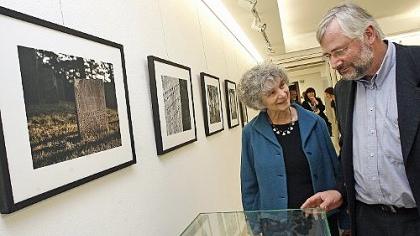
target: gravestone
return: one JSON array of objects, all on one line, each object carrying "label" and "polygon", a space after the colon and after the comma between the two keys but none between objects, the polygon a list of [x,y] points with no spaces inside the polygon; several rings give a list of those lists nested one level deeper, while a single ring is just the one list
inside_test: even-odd
[{"label": "gravestone", "polygon": [[180,85],[180,79],[174,77],[162,75],[162,80],[163,96],[165,108],[165,115],[167,135],[169,136],[175,134],[183,132],[182,102],[180,90],[181,90]]},{"label": "gravestone", "polygon": [[108,122],[106,110],[105,93],[104,88],[104,84],[103,80],[97,79],[75,79],[74,84],[75,99],[76,103],[77,117],[79,132],[80,136],[84,139],[91,137],[98,137],[109,131],[108,130]]}]

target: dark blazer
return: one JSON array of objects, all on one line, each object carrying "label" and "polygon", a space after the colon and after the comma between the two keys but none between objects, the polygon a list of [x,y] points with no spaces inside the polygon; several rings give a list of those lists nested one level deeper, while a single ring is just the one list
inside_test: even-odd
[{"label": "dark blazer", "polygon": [[[420,203],[420,123],[420,105],[416,104],[420,101],[420,46],[404,46],[396,44],[396,90],[398,113],[398,121],[403,158],[408,180],[416,202]],[[350,81],[340,80],[335,87],[337,118],[341,136],[340,143],[341,147],[340,154],[346,192],[344,194],[350,211],[352,222],[352,229],[355,233],[355,185],[353,168],[352,137],[352,129],[354,104],[356,85],[356,81]],[[420,205],[417,206],[420,214]]]}]

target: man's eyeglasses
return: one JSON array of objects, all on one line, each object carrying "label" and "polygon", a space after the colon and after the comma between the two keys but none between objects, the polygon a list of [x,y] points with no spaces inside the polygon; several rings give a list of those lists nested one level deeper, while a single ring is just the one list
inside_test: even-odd
[{"label": "man's eyeglasses", "polygon": [[335,58],[340,58],[346,55],[349,49],[350,44],[356,39],[351,39],[347,44],[347,45],[341,48],[331,51],[331,53],[326,53],[322,56],[324,61],[325,61],[329,62],[333,56]]}]

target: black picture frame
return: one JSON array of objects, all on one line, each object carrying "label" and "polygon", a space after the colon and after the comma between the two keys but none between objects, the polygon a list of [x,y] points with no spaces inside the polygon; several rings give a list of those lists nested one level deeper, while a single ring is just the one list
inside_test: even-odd
[{"label": "black picture frame", "polygon": [[225,86],[226,106],[227,116],[228,126],[229,128],[233,128],[239,125],[240,114],[239,113],[238,100],[236,87],[236,83],[232,81],[228,80],[225,80]]},{"label": "black picture frame", "polygon": [[224,130],[223,107],[221,96],[221,92],[220,81],[218,77],[208,74],[202,71],[200,74],[202,97],[203,115],[204,121],[206,137]]},{"label": "black picture frame", "polygon": [[[3,75],[0,90],[0,213],[5,214],[10,213],[136,163],[123,46],[116,43],[6,8],[0,6],[0,27],[14,29],[2,35],[0,68]],[[92,88],[97,92],[90,94],[86,91]],[[98,109],[94,111],[89,109],[91,105]]]},{"label": "black picture frame", "polygon": [[147,57],[149,73],[151,98],[153,114],[156,147],[158,156],[164,154],[191,143],[197,141],[197,135],[192,86],[191,71],[189,67],[151,55]]},{"label": "black picture frame", "polygon": [[241,126],[244,127],[249,121],[247,107],[244,103],[240,101],[239,103],[239,107],[241,119]]}]

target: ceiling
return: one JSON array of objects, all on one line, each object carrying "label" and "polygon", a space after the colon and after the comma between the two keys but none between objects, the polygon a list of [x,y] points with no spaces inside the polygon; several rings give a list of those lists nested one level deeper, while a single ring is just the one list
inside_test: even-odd
[{"label": "ceiling", "polygon": [[[278,61],[288,57],[288,55],[305,52],[319,51],[319,46],[315,38],[315,32],[318,23],[328,9],[342,2],[335,0],[257,0],[256,8],[262,22],[267,24],[266,33],[275,53],[270,53],[264,38],[261,33],[250,28],[254,18],[250,8],[249,0],[222,0],[223,4],[233,16],[264,59],[269,59],[273,61]],[[387,36],[400,34],[409,32],[420,31],[420,0],[356,0],[351,2],[355,3],[363,7],[375,17]]]}]

